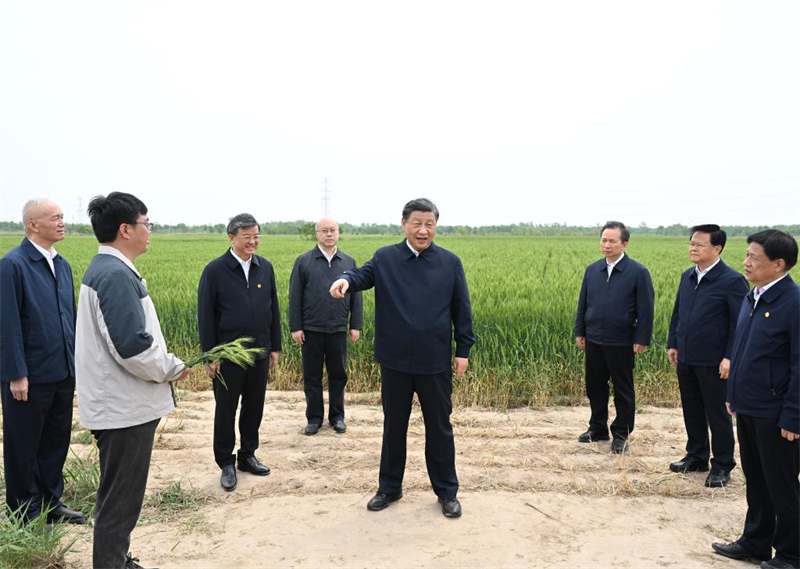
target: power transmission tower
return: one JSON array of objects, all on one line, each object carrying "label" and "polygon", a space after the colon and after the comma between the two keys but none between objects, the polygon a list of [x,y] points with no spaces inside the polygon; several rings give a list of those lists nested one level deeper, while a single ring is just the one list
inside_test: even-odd
[{"label": "power transmission tower", "polygon": [[328,186],[328,179],[327,177],[323,179],[323,187],[320,192],[321,194],[322,209],[322,213],[323,217],[328,217],[330,214],[330,204],[332,200],[330,190]]}]

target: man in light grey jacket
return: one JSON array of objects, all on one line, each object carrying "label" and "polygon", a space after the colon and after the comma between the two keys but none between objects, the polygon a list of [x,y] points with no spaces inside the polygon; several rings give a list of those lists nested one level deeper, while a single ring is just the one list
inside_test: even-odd
[{"label": "man in light grey jacket", "polygon": [[160,418],[175,409],[169,382],[181,379],[189,373],[182,362],[167,350],[155,309],[143,279],[133,264],[134,260],[148,249],[151,224],[147,215],[147,207],[136,196],[114,191],[106,197],[98,196],[91,200],[88,209],[94,232],[101,245],[84,276],[80,290],[76,330],[76,374],[80,423],[95,435],[100,457],[100,481],[96,501],[93,552],[94,569],[140,568],[128,551],[131,533],[137,523],[144,497],[155,432]]}]

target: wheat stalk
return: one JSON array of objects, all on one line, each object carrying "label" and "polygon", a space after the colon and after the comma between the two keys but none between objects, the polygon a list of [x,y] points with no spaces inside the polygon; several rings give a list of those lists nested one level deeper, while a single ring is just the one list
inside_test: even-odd
[{"label": "wheat stalk", "polygon": [[[243,368],[253,366],[257,357],[265,353],[264,348],[252,347],[246,347],[246,345],[254,341],[251,337],[242,337],[224,344],[221,344],[213,348],[186,362],[185,365],[188,368],[193,367],[199,364],[207,365],[223,361],[228,361]],[[218,369],[215,376],[225,388],[227,391],[228,387],[219,369]]]}]

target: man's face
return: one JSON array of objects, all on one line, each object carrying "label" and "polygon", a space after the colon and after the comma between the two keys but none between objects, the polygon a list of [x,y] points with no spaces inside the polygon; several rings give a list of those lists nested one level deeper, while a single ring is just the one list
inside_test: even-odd
[{"label": "man's face", "polygon": [[127,224],[127,230],[130,237],[130,243],[138,254],[143,254],[149,249],[149,238],[151,231],[148,226],[149,224],[149,216],[142,214],[138,216],[135,224]]},{"label": "man's face", "polygon": [[721,249],[720,245],[714,246],[711,245],[710,234],[701,232],[695,232],[691,237],[689,245],[689,257],[692,262],[699,265],[706,266],[714,262],[719,256]]},{"label": "man's face", "polygon": [[743,265],[746,279],[758,288],[763,287],[784,274],[782,268],[783,264],[779,261],[773,261],[768,258],[763,248],[760,244],[753,242],[747,247],[745,258]]},{"label": "man's face", "polygon": [[434,239],[436,231],[436,218],[434,212],[413,211],[407,220],[403,219],[401,224],[409,244],[418,251],[421,252],[428,248]]},{"label": "man's face", "polygon": [[63,240],[65,236],[65,229],[64,214],[58,205],[49,201],[44,201],[37,209],[32,220],[28,222],[33,224],[34,230],[33,232],[37,239],[46,244],[52,244]]},{"label": "man's face", "polygon": [[319,246],[325,249],[331,249],[337,246],[339,238],[339,228],[337,223],[331,220],[322,220],[317,226],[316,235]]},{"label": "man's face", "polygon": [[235,235],[228,235],[234,253],[241,259],[246,260],[259,249],[260,238],[258,225],[248,228],[238,228]]},{"label": "man's face", "polygon": [[622,241],[621,230],[616,228],[609,228],[602,231],[600,242],[602,255],[608,260],[613,262],[619,258],[626,248],[628,243]]}]

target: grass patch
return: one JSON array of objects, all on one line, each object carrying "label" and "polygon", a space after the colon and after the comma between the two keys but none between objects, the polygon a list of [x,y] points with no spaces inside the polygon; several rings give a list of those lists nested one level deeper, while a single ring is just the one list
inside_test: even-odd
[{"label": "grass patch", "polygon": [[185,487],[181,480],[175,480],[164,488],[156,491],[149,495],[145,501],[145,506],[148,510],[147,517],[154,521],[162,522],[174,519],[187,512],[196,511],[208,502],[210,496],[192,487]]},{"label": "grass patch", "polygon": [[90,431],[86,430],[74,430],[72,433],[70,442],[72,444],[91,445],[94,441],[94,437]]},{"label": "grass patch", "polygon": [[0,566],[4,569],[40,568],[45,569],[61,569],[65,567],[64,557],[74,544],[77,538],[67,538],[69,530],[66,524],[47,525],[47,511],[43,512],[37,517],[26,523],[25,510],[9,511],[6,506],[4,514],[0,515]]},{"label": "grass patch", "polygon": [[97,492],[99,486],[100,472],[97,449],[93,448],[86,456],[81,456],[72,451],[72,456],[68,457],[63,469],[64,483],[64,490],[62,499],[68,507],[82,512],[89,519],[93,517]]}]

